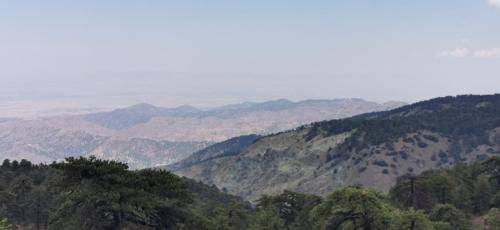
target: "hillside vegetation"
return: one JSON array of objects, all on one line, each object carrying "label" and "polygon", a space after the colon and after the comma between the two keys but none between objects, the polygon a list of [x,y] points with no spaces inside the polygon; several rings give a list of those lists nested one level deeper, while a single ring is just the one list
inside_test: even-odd
[{"label": "hillside vegetation", "polygon": [[190,164],[185,167],[175,169],[177,174],[181,175],[226,189],[230,193],[254,200],[265,194],[278,194],[285,190],[308,193],[325,196],[336,188],[360,184],[386,193],[394,185],[397,177],[409,173],[420,173],[428,169],[445,168],[461,163],[487,159],[500,154],[500,95],[472,96],[474,95],[438,98],[409,105],[390,111],[365,114],[350,118],[313,123],[294,130],[262,137],[236,154],[224,155]]},{"label": "hillside vegetation", "polygon": [[496,158],[468,165],[461,164],[449,169],[428,171],[418,175],[410,174],[399,177],[396,184],[387,195],[359,186],[351,186],[333,190],[324,198],[318,196],[286,191],[274,196],[261,196],[253,207],[237,197],[225,194],[215,188],[159,170],[128,171],[125,164],[113,161],[106,161],[93,158],[68,158],[65,162],[48,165],[34,165],[25,160],[20,162],[5,160],[0,168],[0,230],[19,229],[180,229],[235,230],[244,229],[259,230],[263,229],[286,230],[315,229],[319,230],[336,229],[364,230],[368,229],[457,230],[484,227],[495,229],[500,228],[500,159]]}]

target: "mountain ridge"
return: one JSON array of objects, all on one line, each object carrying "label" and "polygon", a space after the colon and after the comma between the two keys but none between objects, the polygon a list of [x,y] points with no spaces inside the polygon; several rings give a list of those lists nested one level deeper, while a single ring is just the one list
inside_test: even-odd
[{"label": "mountain ridge", "polygon": [[[376,104],[392,108],[404,105],[407,103],[394,101],[383,103],[377,103],[357,98],[341,98],[337,99],[311,99],[294,102],[286,99],[280,99],[262,102],[245,102],[217,107],[204,110],[188,105],[183,105],[171,108],[160,107],[147,103],[141,103],[118,109],[106,112],[102,112],[82,115],[86,120],[108,128],[119,129],[129,128],[135,125],[147,122],[152,118],[168,116],[177,117],[219,117],[226,118],[244,113],[259,111],[276,111],[288,109],[301,106],[335,106],[344,103],[355,102]],[[139,117],[139,118],[122,125],[114,123],[116,119],[125,116],[129,121],[131,113]]]},{"label": "mountain ridge", "polygon": [[453,97],[445,97],[424,101],[387,111],[363,114],[349,118],[318,122],[300,127],[296,129],[263,137],[236,154],[190,165],[186,168],[176,169],[177,174],[191,178],[226,189],[231,193],[251,200],[264,195],[274,195],[286,190],[324,195],[335,188],[351,185],[359,184],[385,191],[392,186],[397,176],[407,173],[418,173],[428,169],[446,167],[463,162],[471,162],[500,154],[500,94],[479,96],[469,95]]},{"label": "mountain ridge", "polygon": [[390,108],[380,104],[362,100],[338,99],[328,103],[320,101],[295,103],[285,100],[279,100],[260,103],[246,103],[205,111],[186,105],[174,108],[163,108],[144,103],[112,111],[81,115],[47,117],[30,120],[8,120],[0,123],[0,157],[15,159],[20,158],[28,158],[34,162],[49,162],[71,156],[87,156],[91,154],[110,160],[119,160],[127,163],[133,168],[156,167],[161,165],[175,163],[208,146],[237,136],[254,134],[261,135],[280,132],[316,121],[345,117],[367,112],[384,110]]}]

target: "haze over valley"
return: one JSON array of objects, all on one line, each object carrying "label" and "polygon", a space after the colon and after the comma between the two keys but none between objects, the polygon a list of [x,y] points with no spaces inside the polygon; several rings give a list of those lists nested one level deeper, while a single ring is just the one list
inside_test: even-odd
[{"label": "haze over valley", "polygon": [[163,108],[144,103],[111,111],[77,115],[66,115],[26,119],[7,119],[0,123],[1,144],[0,153],[1,158],[18,159],[27,158],[34,162],[46,162],[58,161],[70,156],[88,156],[93,155],[103,159],[116,160],[128,163],[131,168],[141,168],[172,164],[214,143],[223,141],[236,136],[255,134],[263,135],[287,130],[317,121],[342,118],[364,113],[385,110],[397,107],[405,103],[393,102],[382,104],[356,99],[313,100],[294,102],[285,99],[258,103],[249,102],[202,110],[189,106],[183,106],[175,108]]},{"label": "haze over valley", "polygon": [[34,1],[2,0],[0,4],[0,230],[500,230],[500,0],[392,1],[388,0],[290,1],[241,1],[213,0],[209,1],[57,0]]}]

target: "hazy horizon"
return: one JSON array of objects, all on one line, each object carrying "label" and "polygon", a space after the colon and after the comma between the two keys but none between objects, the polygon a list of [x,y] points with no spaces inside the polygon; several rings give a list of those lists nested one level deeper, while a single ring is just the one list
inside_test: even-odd
[{"label": "hazy horizon", "polygon": [[138,99],[123,98],[119,97],[112,100],[106,100],[103,102],[98,98],[91,98],[83,99],[73,98],[61,99],[31,100],[9,101],[0,102],[0,111],[2,111],[0,118],[27,118],[46,117],[64,115],[71,115],[92,113],[104,111],[109,111],[134,106],[140,104],[147,104],[158,107],[169,108],[175,108],[183,106],[191,106],[203,110],[215,109],[221,107],[249,103],[260,103],[279,100],[287,100],[295,103],[310,100],[343,100],[356,99],[383,104],[386,103],[412,103],[410,102],[392,100],[379,102],[360,98],[306,98],[302,99],[276,98],[271,98],[259,100],[219,100],[215,104],[213,99],[207,100],[193,99],[191,103],[180,104],[179,101],[184,101],[188,98],[183,98],[178,100],[172,99],[164,99],[145,101]]},{"label": "hazy horizon", "polygon": [[186,104],[205,107],[211,107],[247,101],[263,101],[284,98],[296,101],[309,99],[360,98],[374,102],[396,101],[413,102],[440,96],[467,94],[491,94],[500,92],[500,4],[498,0],[420,1],[319,1],[315,2],[263,1],[242,2],[224,1],[149,1],[147,5],[132,1],[98,1],[70,2],[59,0],[49,0],[42,3],[34,1],[4,1],[0,3],[0,57],[0,110],[4,115],[16,110],[48,110],[60,108],[100,108],[121,107],[143,102],[170,107]]}]

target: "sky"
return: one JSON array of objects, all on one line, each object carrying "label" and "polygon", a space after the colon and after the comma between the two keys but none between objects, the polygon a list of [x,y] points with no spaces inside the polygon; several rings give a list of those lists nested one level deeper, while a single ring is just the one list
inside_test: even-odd
[{"label": "sky", "polygon": [[259,101],[281,98],[296,100],[315,98],[361,98],[380,102],[394,100],[410,102],[446,95],[500,93],[500,0],[411,0],[279,1],[266,0],[240,1],[234,0],[220,1],[118,0],[57,1],[1,0],[0,8],[0,103],[30,102],[24,105],[44,105],[51,101],[57,104],[74,103],[86,106],[108,106],[146,102],[167,106],[186,104],[212,106],[243,101]]}]

